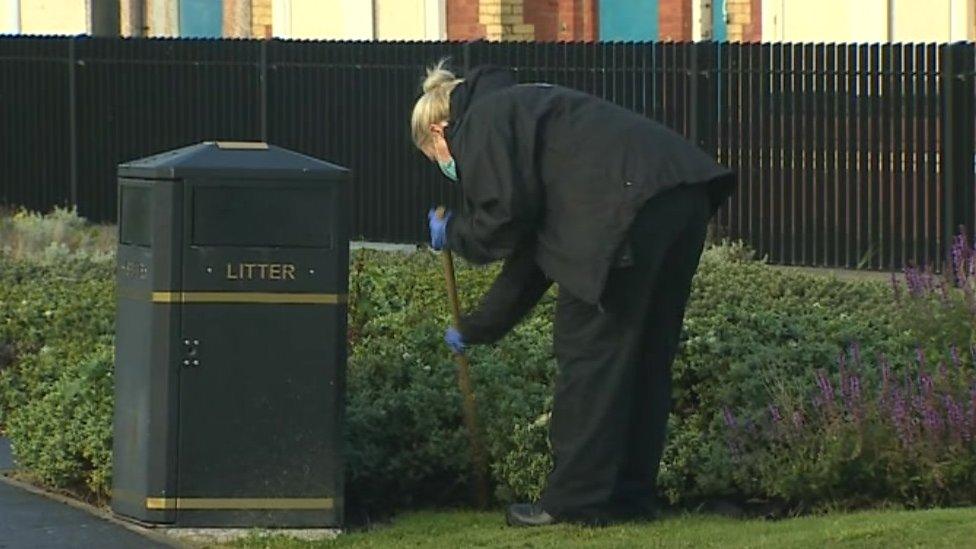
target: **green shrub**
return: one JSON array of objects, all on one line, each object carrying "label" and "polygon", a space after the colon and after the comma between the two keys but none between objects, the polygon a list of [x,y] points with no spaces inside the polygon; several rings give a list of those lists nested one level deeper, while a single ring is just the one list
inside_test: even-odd
[{"label": "green shrub", "polygon": [[67,208],[56,207],[51,213],[43,214],[21,209],[10,215],[0,215],[0,254],[15,259],[28,259],[49,264],[72,259],[83,259],[100,260],[109,258],[114,254],[116,237],[114,226],[91,224],[78,215],[75,207]]},{"label": "green shrub", "polygon": [[114,262],[77,257],[57,263],[40,263],[0,257],[0,348],[5,350],[4,361],[0,363],[0,426],[10,438],[17,459],[32,475],[53,486],[85,491],[101,497],[107,494],[110,472],[114,311]]},{"label": "green shrub", "polygon": [[59,358],[55,352],[45,347],[22,366],[56,373],[41,387],[34,398],[24,399],[10,412],[6,428],[19,463],[40,480],[50,485],[90,493],[98,497],[105,497],[110,491],[111,447],[113,345],[110,338],[86,343],[90,350],[77,356],[65,355]]},{"label": "green shrub", "polygon": [[[838,350],[851,341],[861,341],[866,349],[903,357],[911,353],[910,334],[900,334],[894,329],[889,291],[882,283],[852,283],[781,272],[749,259],[742,246],[721,246],[707,250],[695,281],[683,336],[685,343],[675,363],[675,412],[659,485],[672,502],[689,502],[718,495],[763,496],[760,486],[735,477],[725,441],[721,410],[728,406],[760,409],[764,404],[764,385],[755,373],[770,367],[788,376],[803,376],[833,360]],[[460,398],[452,376],[453,368],[439,338],[448,321],[438,259],[425,252],[402,258],[364,251],[354,260],[351,322],[354,344],[350,361],[349,426],[353,464],[365,464],[356,452],[367,447],[376,463],[388,468],[374,475],[372,466],[359,469],[364,474],[354,479],[355,493],[366,500],[389,500],[390,494],[407,493],[422,499],[456,493],[467,479],[467,451],[459,416]],[[471,358],[498,496],[503,499],[537,497],[548,470],[546,433],[549,396],[555,368],[551,347],[551,320],[553,301],[551,294],[524,323],[495,347],[473,349]],[[459,269],[459,284],[467,307],[482,293],[494,274],[493,269]],[[374,444],[381,439],[401,459],[412,458],[411,465],[398,470]],[[383,379],[382,395],[359,400],[358,387],[372,384],[374,379]],[[433,461],[428,444],[451,447],[450,460]],[[384,429],[383,417],[396,417],[395,428]],[[369,416],[374,430],[363,429],[358,422]],[[387,483],[416,482],[410,491]],[[425,405],[416,402],[422,393],[432,399]],[[356,410],[361,402],[368,410]]]},{"label": "green shrub", "polygon": [[805,379],[772,378],[769,388],[770,403],[765,413],[738,415],[730,410],[726,411],[727,436],[737,476],[756,478],[764,493],[784,499],[802,507],[834,505],[858,506],[887,500],[914,506],[973,504],[976,464],[976,377],[971,358],[951,349],[954,362],[933,368],[920,351],[917,360],[894,365],[882,356],[875,361],[862,358],[856,344],[849,353],[840,355],[836,376],[823,370]]},{"label": "green shrub", "polygon": [[[5,424],[7,415],[21,408],[23,404],[41,397],[49,384],[59,375],[64,364],[73,364],[92,352],[97,341],[114,333],[114,262],[79,259],[49,265],[6,259],[0,256],[0,347],[3,351],[0,363],[0,429]],[[54,355],[62,364],[35,360],[42,349]]]},{"label": "green shrub", "polygon": [[754,479],[763,494],[779,497],[801,506],[856,505],[889,500],[913,506],[971,504],[976,496],[972,488],[976,480],[976,353],[973,337],[976,319],[976,253],[962,234],[956,237],[946,265],[952,268],[937,276],[928,268],[907,267],[902,281],[892,274],[893,317],[896,328],[919,346],[915,356],[893,361],[883,354],[863,355],[856,342],[832,364],[824,362],[824,368],[801,376],[790,375],[778,368],[767,368],[758,377],[764,380],[766,390],[755,402],[767,402],[767,408],[727,409],[725,419],[737,479]]},{"label": "green shrub", "polygon": [[[674,366],[674,412],[659,481],[662,494],[674,503],[691,503],[716,496],[763,497],[779,494],[762,477],[739,475],[728,447],[723,412],[730,409],[745,417],[761,417],[769,403],[769,379],[809,379],[817,369],[830,367],[840,349],[857,340],[867,355],[882,352],[896,360],[912,357],[915,333],[904,327],[885,284],[845,281],[782,272],[749,259],[750,252],[742,246],[725,245],[707,249],[695,280],[682,335],[683,344]],[[462,426],[454,364],[441,339],[449,318],[440,257],[424,252],[407,255],[364,250],[355,252],[351,261],[346,445],[349,498],[371,509],[464,501],[471,478],[466,434]],[[0,422],[11,436],[19,460],[47,482],[63,486],[84,486],[104,496],[110,476],[109,452],[112,324],[114,313],[112,263],[81,258],[53,265],[0,259],[0,357],[9,356],[0,376]],[[550,466],[546,433],[555,365],[550,339],[555,288],[526,320],[496,346],[472,348],[470,356],[495,493],[500,500],[537,498]],[[464,309],[474,307],[498,269],[458,266],[458,281]]]},{"label": "green shrub", "polygon": [[899,316],[903,328],[912,333],[920,345],[929,351],[929,359],[947,361],[953,360],[947,353],[954,346],[965,349],[976,343],[976,260],[976,244],[971,248],[965,234],[959,234],[955,238],[945,264],[947,268],[939,275],[934,274],[930,266],[917,267],[911,266],[904,269],[904,275],[900,281],[892,274],[892,290],[898,304]]}]

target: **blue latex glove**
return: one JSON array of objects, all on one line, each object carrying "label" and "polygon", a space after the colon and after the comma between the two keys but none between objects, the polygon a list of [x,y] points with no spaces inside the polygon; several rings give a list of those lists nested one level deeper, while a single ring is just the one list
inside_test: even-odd
[{"label": "blue latex glove", "polygon": [[447,236],[446,232],[448,222],[453,214],[448,211],[442,219],[436,215],[436,211],[432,208],[428,213],[428,217],[431,240],[431,247],[435,250],[441,250],[446,246]]},{"label": "blue latex glove", "polygon": [[466,346],[464,342],[461,334],[454,326],[447,328],[444,339],[449,348],[456,354],[464,354],[464,350]]}]

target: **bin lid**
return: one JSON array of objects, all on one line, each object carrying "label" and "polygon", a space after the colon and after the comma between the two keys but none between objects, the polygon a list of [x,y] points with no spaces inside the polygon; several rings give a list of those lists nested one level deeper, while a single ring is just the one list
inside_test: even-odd
[{"label": "bin lid", "polygon": [[175,179],[191,177],[263,179],[269,178],[284,179],[302,179],[335,180],[347,178],[349,172],[346,168],[280,147],[261,142],[208,141],[124,163],[118,166],[118,176],[157,179]]}]

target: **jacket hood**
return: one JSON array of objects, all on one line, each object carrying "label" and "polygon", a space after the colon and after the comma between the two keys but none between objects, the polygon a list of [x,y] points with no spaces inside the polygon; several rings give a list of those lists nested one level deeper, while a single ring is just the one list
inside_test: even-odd
[{"label": "jacket hood", "polygon": [[508,69],[492,66],[480,66],[466,74],[463,82],[457,85],[451,93],[450,100],[450,111],[449,128],[457,128],[455,122],[461,119],[472,103],[483,97],[499,90],[515,85],[517,82],[512,71]]}]

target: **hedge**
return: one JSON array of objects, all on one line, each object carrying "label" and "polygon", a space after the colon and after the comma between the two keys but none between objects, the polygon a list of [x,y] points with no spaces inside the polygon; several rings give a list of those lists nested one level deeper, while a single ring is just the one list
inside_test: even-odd
[{"label": "hedge", "polygon": [[[660,496],[674,504],[689,505],[717,497],[739,499],[783,497],[813,503],[847,500],[833,492],[785,493],[756,471],[764,455],[754,454],[748,464],[736,452],[727,414],[758,423],[774,401],[776,379],[813,383],[818,371],[838,376],[837,355],[854,342],[865,356],[886,355],[898,374],[910,366],[918,336],[886,285],[788,273],[750,259],[742,246],[722,245],[707,249],[694,283],[674,372],[674,410],[659,482]],[[382,509],[465,503],[471,479],[454,365],[440,338],[449,319],[439,257],[427,252],[404,254],[363,250],[353,253],[350,280],[349,364],[346,431],[347,497],[359,508]],[[114,294],[112,261],[81,259],[46,265],[0,257],[0,424],[12,441],[17,460],[39,479],[51,485],[79,489],[104,498],[110,489],[111,384]],[[497,500],[504,501],[537,497],[549,467],[546,433],[555,365],[550,339],[555,288],[526,320],[496,346],[472,348],[470,355]],[[473,307],[497,270],[459,266],[458,281],[464,307]],[[874,495],[873,501],[909,501],[894,490]]]}]

